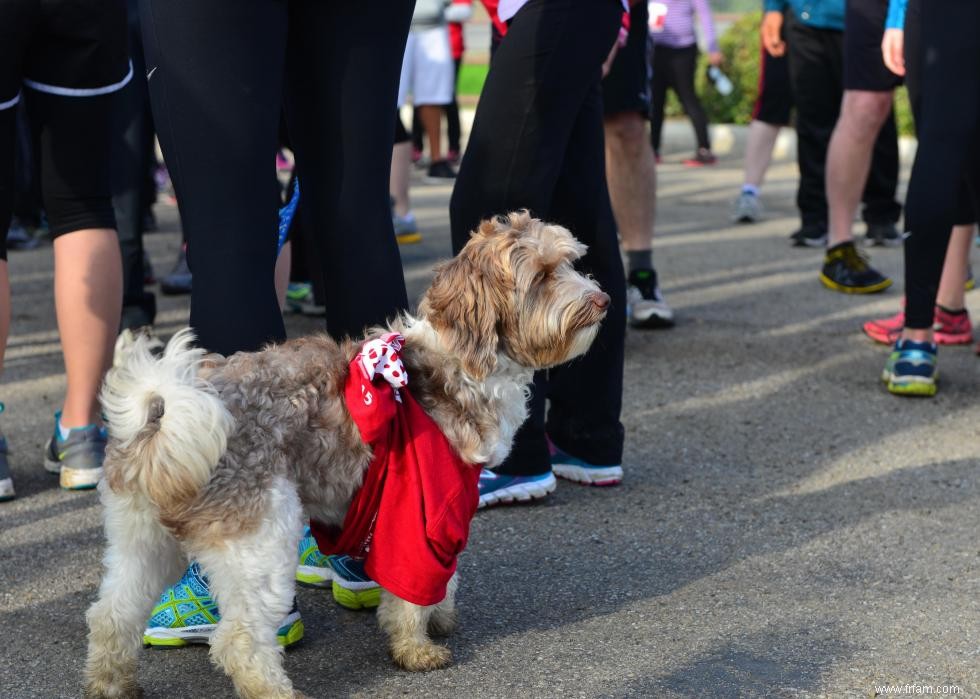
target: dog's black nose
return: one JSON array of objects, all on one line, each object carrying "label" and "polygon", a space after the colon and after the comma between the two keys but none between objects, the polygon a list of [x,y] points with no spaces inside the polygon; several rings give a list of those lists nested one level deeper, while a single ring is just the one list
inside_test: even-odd
[{"label": "dog's black nose", "polygon": [[600,291],[591,293],[591,302],[600,309],[604,310],[610,305],[610,298],[608,294]]}]

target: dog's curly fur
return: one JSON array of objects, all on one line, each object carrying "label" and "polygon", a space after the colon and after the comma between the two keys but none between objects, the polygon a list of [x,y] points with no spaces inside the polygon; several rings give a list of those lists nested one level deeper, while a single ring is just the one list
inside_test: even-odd
[{"label": "dog's curly fur", "polygon": [[[363,341],[338,344],[326,336],[309,337],[226,358],[193,348],[189,330],[173,337],[160,359],[152,356],[144,338],[124,349],[106,379],[102,399],[110,431],[101,491],[108,545],[99,599],[88,612],[89,639],[85,692],[94,698],[136,696],[136,658],[145,621],[160,591],[178,577],[188,557],[197,559],[208,576],[222,616],[211,642],[211,658],[230,675],[241,697],[298,697],[283,669],[275,630],[292,605],[296,548],[305,516],[339,526],[372,458],[342,400],[347,367]],[[415,316],[403,315],[389,326],[407,339],[401,354],[409,376],[409,389],[466,463],[498,465],[508,453],[515,432],[526,417],[527,388],[534,370],[554,366],[587,351],[610,301],[592,280],[574,271],[573,263],[586,249],[567,231],[519,212],[482,223],[460,255],[441,265]],[[449,633],[455,624],[455,578],[443,603],[423,608],[384,592],[377,616],[396,663],[412,671],[443,667],[451,659],[448,648],[432,643],[428,633]],[[389,329],[375,328],[365,338],[377,337]]]}]

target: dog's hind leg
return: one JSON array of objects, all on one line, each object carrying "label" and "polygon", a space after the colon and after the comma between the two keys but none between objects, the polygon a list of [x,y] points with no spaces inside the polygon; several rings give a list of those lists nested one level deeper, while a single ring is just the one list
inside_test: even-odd
[{"label": "dog's hind leg", "polygon": [[440,636],[450,635],[455,629],[458,619],[455,603],[455,597],[458,586],[458,573],[454,573],[447,586],[446,596],[443,601],[434,606],[431,616],[428,622],[428,630],[430,634]]},{"label": "dog's hind leg", "polygon": [[153,507],[142,496],[115,494],[104,480],[100,485],[108,544],[104,557],[105,571],[97,601],[88,609],[89,645],[85,670],[86,696],[108,699],[139,696],[136,678],[136,658],[141,646],[142,633],[154,603],[165,586],[176,579],[185,563],[176,540],[156,519]]},{"label": "dog's hind leg", "polygon": [[382,589],[381,602],[377,611],[378,623],[388,636],[390,653],[397,664],[405,669],[413,671],[426,671],[442,668],[450,662],[451,654],[447,647],[433,643],[428,635],[429,624],[437,605],[429,606],[419,606],[404,600]]},{"label": "dog's hind leg", "polygon": [[239,695],[247,699],[294,699],[298,697],[283,667],[282,651],[277,638],[277,629],[290,611],[294,600],[298,544],[302,526],[302,509],[294,486],[280,478],[273,487],[260,525],[247,536],[209,546],[194,541],[192,551],[207,575],[221,614],[221,619],[211,640],[211,657],[215,664],[230,676]]}]

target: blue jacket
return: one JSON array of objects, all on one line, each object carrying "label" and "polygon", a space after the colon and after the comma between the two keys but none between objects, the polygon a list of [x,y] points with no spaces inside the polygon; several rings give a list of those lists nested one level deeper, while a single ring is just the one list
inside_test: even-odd
[{"label": "blue jacket", "polygon": [[904,29],[904,22],[907,4],[907,0],[891,0],[889,4],[885,27],[888,29]]},{"label": "blue jacket", "polygon": [[787,7],[791,8],[794,14],[802,23],[815,28],[843,31],[844,27],[844,0],[764,0],[764,8],[766,12],[773,11],[784,11]]}]

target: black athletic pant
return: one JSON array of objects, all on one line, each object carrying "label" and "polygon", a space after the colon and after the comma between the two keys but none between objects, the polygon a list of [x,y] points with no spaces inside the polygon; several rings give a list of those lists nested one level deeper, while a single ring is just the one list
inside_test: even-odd
[{"label": "black athletic pant", "polygon": [[[919,141],[909,186],[906,207],[906,229],[911,232],[905,242],[906,328],[923,329],[932,327],[935,301],[952,225],[975,222],[980,209],[980,47],[975,38],[980,23],[980,5],[973,0],[927,0],[909,3],[906,34],[915,37],[912,45],[907,45],[906,61]],[[918,37],[910,26],[917,18],[920,23]]]},{"label": "black athletic pant", "polygon": [[[827,151],[833,130],[838,118],[843,94],[843,32],[809,27],[797,19],[791,11],[786,11],[786,39],[791,83],[796,105],[796,121],[800,178],[797,201],[804,227],[814,226],[826,229],[828,220],[825,180]],[[897,131],[892,113],[881,128],[874,147],[870,172],[863,193],[863,219],[870,224],[896,223],[901,214],[901,207],[895,199],[898,173]]]},{"label": "black athletic pant", "polygon": [[155,122],[180,207],[194,279],[190,319],[202,346],[224,354],[257,349],[267,342],[283,339],[285,332],[273,284],[277,234],[276,183],[273,175],[280,111],[284,106],[302,184],[303,214],[318,243],[326,292],[328,331],[336,337],[359,334],[366,325],[380,323],[407,305],[402,269],[390,215],[388,185],[398,81],[414,1],[392,0],[383,3],[289,0],[141,0],[140,7]]},{"label": "black athletic pant", "polygon": [[[607,465],[622,463],[623,429],[620,419],[622,393],[625,320],[625,280],[605,178],[601,91],[601,66],[615,40],[623,7],[615,0],[531,0],[514,16],[509,30],[494,56],[450,203],[454,251],[459,251],[481,219],[525,207],[536,217],[562,224],[590,248],[579,267],[592,275],[613,300],[596,342],[586,356],[562,367],[536,374],[529,419],[518,433],[512,453],[498,471],[513,474],[539,474],[550,469],[545,432],[563,449],[592,463]],[[545,398],[552,402],[545,421]]]},{"label": "black athletic pant", "polygon": [[661,136],[666,98],[668,88],[673,89],[692,123],[699,148],[710,149],[707,116],[695,90],[694,84],[698,53],[697,45],[681,48],[676,48],[654,44],[652,55],[651,106],[651,140],[654,151],[660,153]]},{"label": "black athletic pant", "polygon": [[118,105],[114,113],[117,123],[113,136],[112,176],[113,184],[113,203],[123,265],[123,292],[122,329],[131,329],[153,324],[156,312],[156,297],[144,288],[145,273],[142,235],[146,203],[149,198],[147,188],[156,184],[147,180],[146,174],[150,167],[152,142],[152,127],[144,57],[139,29],[136,0],[128,0],[130,57],[133,65],[133,79],[117,94]]}]

